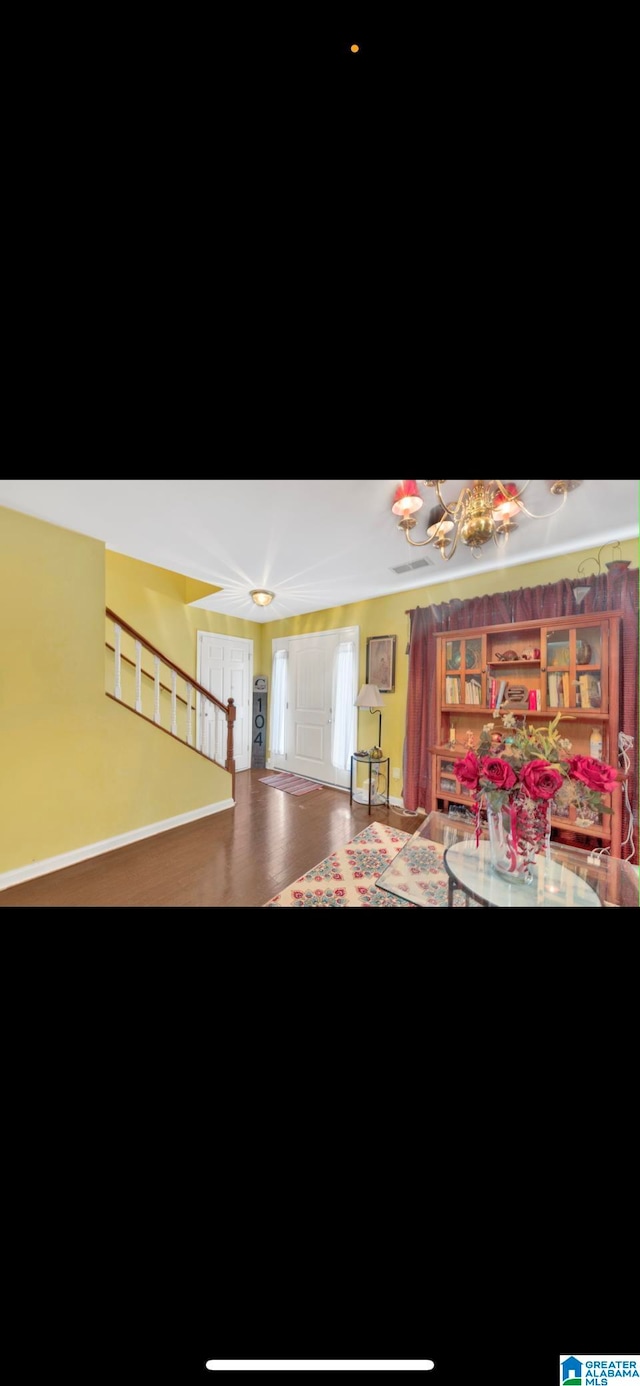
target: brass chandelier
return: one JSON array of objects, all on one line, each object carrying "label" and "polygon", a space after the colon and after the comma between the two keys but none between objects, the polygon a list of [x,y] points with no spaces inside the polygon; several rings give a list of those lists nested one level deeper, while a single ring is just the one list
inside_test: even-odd
[{"label": "brass chandelier", "polygon": [[561,504],[553,511],[541,515],[530,512],[522,498],[531,481],[525,481],[519,491],[515,483],[496,480],[486,481],[477,480],[463,487],[456,501],[447,504],[439,490],[447,481],[420,481],[420,485],[435,489],[438,502],[429,512],[426,538],[420,540],[412,539],[410,533],[417,523],[414,515],[423,505],[416,480],[407,480],[400,483],[394,495],[392,512],[400,517],[399,528],[404,531],[407,542],[416,548],[431,544],[440,551],[441,557],[446,561],[452,558],[460,541],[471,549],[472,555],[477,559],[480,548],[493,539],[497,547],[504,548],[511,532],[517,528],[514,517],[521,512],[535,519],[546,518],[557,513],[566,502],[568,492],[581,485],[577,480],[555,481],[550,484],[551,494],[562,496]]}]

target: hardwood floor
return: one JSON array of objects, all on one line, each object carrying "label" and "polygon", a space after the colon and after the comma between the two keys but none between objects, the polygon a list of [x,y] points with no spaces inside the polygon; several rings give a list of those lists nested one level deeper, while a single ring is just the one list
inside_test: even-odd
[{"label": "hardwood floor", "polygon": [[376,820],[413,833],[421,820],[394,808],[372,807],[371,818],[366,805],[349,804],[349,793],[327,787],[297,798],[259,782],[267,770],[249,770],[236,775],[236,807],[0,892],[0,907],[33,906],[261,906],[276,893]]}]

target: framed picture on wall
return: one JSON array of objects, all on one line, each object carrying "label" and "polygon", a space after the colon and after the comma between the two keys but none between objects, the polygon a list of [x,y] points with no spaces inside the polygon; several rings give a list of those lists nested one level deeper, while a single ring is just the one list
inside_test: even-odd
[{"label": "framed picture on wall", "polygon": [[372,637],[367,640],[367,663],[366,682],[377,686],[380,692],[395,692],[395,673],[396,635],[390,636]]}]

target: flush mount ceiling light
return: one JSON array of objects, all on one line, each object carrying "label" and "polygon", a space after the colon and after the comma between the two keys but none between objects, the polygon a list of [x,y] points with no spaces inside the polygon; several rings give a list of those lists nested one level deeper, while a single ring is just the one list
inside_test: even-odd
[{"label": "flush mount ceiling light", "polygon": [[250,594],[255,604],[261,607],[265,607],[269,605],[274,598],[275,593],[262,589],[254,589]]},{"label": "flush mount ceiling light", "polygon": [[[421,481],[420,485],[435,489],[439,505],[430,511],[426,539],[412,540],[410,533],[417,523],[413,515],[424,505],[415,480],[407,480],[400,483],[394,495],[392,513],[401,517],[399,526],[411,546],[420,547],[430,544],[439,549],[443,560],[448,561],[456,551],[459,540],[470,549],[477,559],[480,548],[492,538],[498,547],[504,547],[511,532],[517,528],[513,516],[523,513],[534,519],[548,518],[562,508],[570,491],[581,485],[581,481],[556,481],[549,484],[552,494],[562,496],[561,504],[554,511],[539,515],[530,511],[521,498],[531,482],[526,480],[519,491],[515,483],[497,480],[475,481],[465,486],[456,500],[447,504],[439,490],[447,481]],[[447,536],[454,530],[453,539]]]}]

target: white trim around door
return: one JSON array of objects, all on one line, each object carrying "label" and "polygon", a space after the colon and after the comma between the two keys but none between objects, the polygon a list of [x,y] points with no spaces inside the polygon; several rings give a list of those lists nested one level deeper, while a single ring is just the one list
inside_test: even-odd
[{"label": "white trim around door", "polygon": [[[236,718],[234,732],[234,755],[237,772],[251,768],[251,709],[253,678],[253,640],[226,636],[203,631],[197,631],[197,681],[225,705],[233,697],[236,709]],[[224,766],[226,759],[226,719],[222,713],[211,707],[203,697],[196,697],[197,731],[196,747]]]},{"label": "white trim around door", "polygon": [[[285,720],[285,747],[279,753],[271,752],[269,766],[344,788],[349,788],[350,752],[356,749],[357,711],[355,707],[358,685],[359,655],[359,626],[283,638],[272,640],[272,658],[280,649],[287,652],[287,702]],[[349,697],[352,708],[352,719],[347,738],[351,744],[346,766],[332,764],[336,660],[341,646],[353,644],[352,690]],[[273,700],[269,717],[274,718]]]}]

